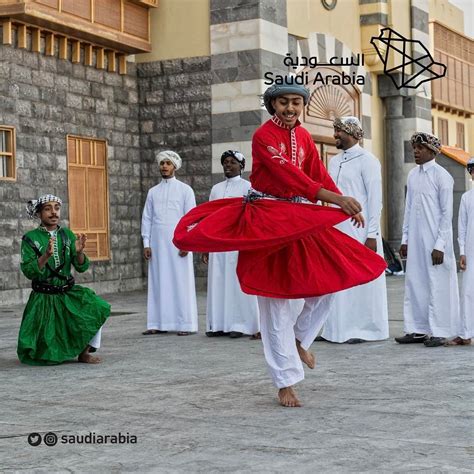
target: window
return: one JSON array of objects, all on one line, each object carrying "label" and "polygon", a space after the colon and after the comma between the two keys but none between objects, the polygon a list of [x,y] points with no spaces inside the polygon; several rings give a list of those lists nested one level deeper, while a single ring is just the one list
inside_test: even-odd
[{"label": "window", "polygon": [[464,128],[464,124],[462,123],[457,122],[456,125],[456,146],[464,150],[465,148],[465,139]]},{"label": "window", "polygon": [[444,119],[438,118],[438,135],[440,139],[442,145],[449,145],[448,123],[448,119]]},{"label": "window", "polygon": [[83,233],[87,234],[86,253],[93,260],[106,260],[110,259],[109,244],[109,210],[107,164],[107,141],[80,137],[68,136],[67,141],[68,179],[69,213],[70,229],[77,233]]},{"label": "window", "polygon": [[15,148],[15,129],[12,127],[8,127],[0,126],[0,179],[5,180],[16,180]]}]

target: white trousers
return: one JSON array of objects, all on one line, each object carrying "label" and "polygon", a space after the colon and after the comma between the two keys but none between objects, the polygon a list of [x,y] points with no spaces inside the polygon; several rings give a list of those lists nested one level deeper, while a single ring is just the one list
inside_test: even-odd
[{"label": "white trousers", "polygon": [[94,348],[99,349],[101,345],[101,333],[102,329],[101,327],[89,343],[90,346]]},{"label": "white trousers", "polygon": [[304,306],[301,312],[292,311],[291,300],[258,297],[261,331],[264,353],[271,377],[277,388],[289,387],[304,379],[304,369],[298,353],[295,340],[297,339],[305,350],[309,348],[328,317],[330,306],[333,300],[333,294],[304,299]]}]

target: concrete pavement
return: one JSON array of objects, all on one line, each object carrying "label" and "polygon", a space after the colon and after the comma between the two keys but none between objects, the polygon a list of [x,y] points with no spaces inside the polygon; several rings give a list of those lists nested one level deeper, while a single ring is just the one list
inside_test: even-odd
[{"label": "concrete pavement", "polygon": [[[319,361],[314,371],[306,370],[306,380],[297,387],[304,406],[299,409],[286,409],[279,406],[264,363],[261,342],[247,339],[206,338],[204,334],[205,294],[199,294],[200,334],[184,337],[171,334],[145,337],[140,334],[145,327],[146,296],[144,292],[108,295],[114,311],[103,333],[102,364],[95,366],[73,363],[49,367],[32,367],[21,365],[16,358],[16,339],[23,307],[0,308],[0,397],[2,405],[0,416],[0,472],[296,472],[300,473],[353,472],[473,472],[472,347],[426,348],[421,345],[399,346],[391,340],[357,345],[342,345],[319,342],[312,345]],[[402,333],[402,313],[403,277],[388,277],[391,337]],[[54,446],[30,446],[27,441],[28,434],[39,433],[43,439],[47,432],[54,432],[60,441]],[[130,441],[136,436],[136,443],[112,444],[113,437],[106,444],[91,444],[86,441],[119,434]],[[85,443],[64,444],[73,440]]]}]

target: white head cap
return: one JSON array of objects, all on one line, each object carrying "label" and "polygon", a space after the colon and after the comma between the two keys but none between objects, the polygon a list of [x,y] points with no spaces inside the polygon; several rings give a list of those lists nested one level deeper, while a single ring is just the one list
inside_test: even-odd
[{"label": "white head cap", "polygon": [[170,150],[166,150],[160,152],[155,155],[159,165],[163,160],[168,160],[172,162],[175,167],[176,171],[177,170],[182,167],[182,160],[180,156],[175,152]]}]

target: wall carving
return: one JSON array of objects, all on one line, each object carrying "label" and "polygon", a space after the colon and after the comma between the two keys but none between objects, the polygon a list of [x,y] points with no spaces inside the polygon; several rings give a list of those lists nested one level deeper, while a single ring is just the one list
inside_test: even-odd
[{"label": "wall carving", "polygon": [[307,70],[309,76],[308,86],[311,93],[309,102],[303,113],[303,122],[305,127],[317,140],[325,142],[332,142],[333,133],[333,120],[337,117],[351,115],[360,117],[360,95],[357,89],[352,85],[339,85],[337,86],[320,82],[313,86],[313,79],[316,74],[320,74],[324,77],[329,76],[342,75],[342,71],[336,68],[324,67],[319,67]]}]

